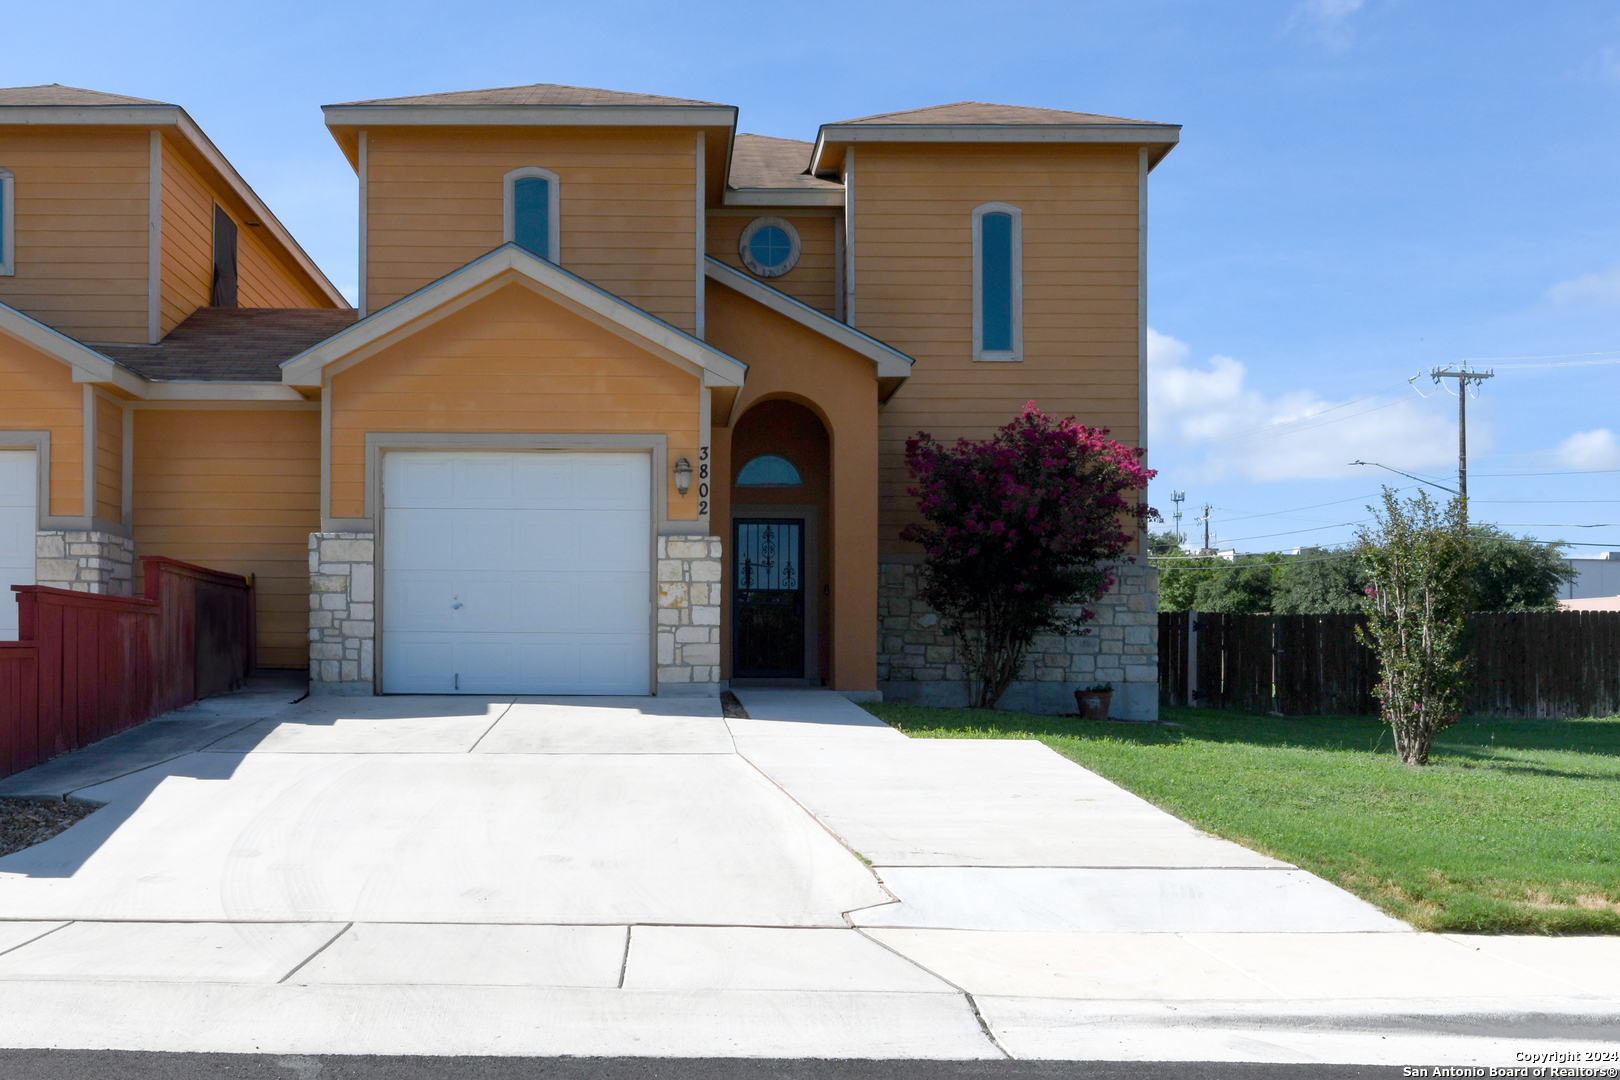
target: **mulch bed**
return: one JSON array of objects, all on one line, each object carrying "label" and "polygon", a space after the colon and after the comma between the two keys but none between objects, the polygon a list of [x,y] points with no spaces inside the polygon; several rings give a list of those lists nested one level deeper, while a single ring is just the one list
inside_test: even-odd
[{"label": "mulch bed", "polygon": [[749,719],[748,715],[740,701],[732,691],[726,689],[720,696],[724,718]]},{"label": "mulch bed", "polygon": [[55,800],[8,798],[0,798],[0,858],[52,838],[95,811],[98,807]]}]

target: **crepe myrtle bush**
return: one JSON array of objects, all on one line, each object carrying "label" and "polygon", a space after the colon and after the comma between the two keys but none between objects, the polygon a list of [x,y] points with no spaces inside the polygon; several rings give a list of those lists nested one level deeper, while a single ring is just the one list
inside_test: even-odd
[{"label": "crepe myrtle bush", "polygon": [[1383,490],[1383,512],[1374,511],[1375,525],[1357,530],[1356,556],[1368,580],[1363,603],[1367,625],[1355,629],[1358,639],[1377,654],[1382,672],[1373,692],[1381,703],[1384,722],[1391,724],[1397,755],[1406,765],[1427,765],[1434,736],[1460,716],[1465,668],[1464,616],[1472,600],[1470,573],[1473,557],[1463,500],[1455,497],[1442,509],[1423,492],[1404,504],[1388,486]]},{"label": "crepe myrtle bush", "polygon": [[1144,451],[1109,438],[1109,432],[1045,414],[1029,401],[1019,416],[984,440],[960,439],[946,446],[924,432],[907,441],[906,459],[916,486],[909,489],[927,524],[909,524],[900,535],[924,549],[919,596],[940,615],[943,629],[960,641],[975,708],[993,708],[1020,672],[1025,654],[1036,635],[1077,633],[1096,613],[1085,609],[1071,616],[1058,608],[1095,602],[1115,583],[1104,563],[1122,557],[1135,534],[1126,527],[1158,518],[1156,512],[1126,493],[1143,490],[1154,473],[1140,464]]}]

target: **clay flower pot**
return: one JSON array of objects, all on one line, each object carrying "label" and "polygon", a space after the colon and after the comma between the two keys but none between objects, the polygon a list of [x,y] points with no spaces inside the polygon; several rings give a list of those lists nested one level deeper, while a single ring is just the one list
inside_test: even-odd
[{"label": "clay flower pot", "polygon": [[1075,696],[1079,712],[1082,718],[1090,720],[1107,720],[1113,691],[1075,690]]}]

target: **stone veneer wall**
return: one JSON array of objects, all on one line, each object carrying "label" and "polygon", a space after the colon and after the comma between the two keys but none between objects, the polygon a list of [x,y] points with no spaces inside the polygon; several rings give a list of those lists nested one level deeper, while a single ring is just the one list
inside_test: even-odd
[{"label": "stone veneer wall", "polygon": [[333,532],[309,535],[310,606],[309,627],[310,651],[309,690],[312,695],[369,695],[374,693],[376,623],[375,618],[375,545],[372,533]]},{"label": "stone veneer wall", "polygon": [[659,694],[718,696],[720,680],[720,609],[722,593],[721,538],[701,535],[674,535],[657,537],[657,689]]},{"label": "stone veneer wall", "polygon": [[[374,692],[376,626],[375,546],[373,533],[311,533],[309,540],[310,600],[310,693],[334,695],[368,695]],[[721,575],[719,538],[700,535],[657,538],[657,684],[659,694],[716,696],[719,692]]]},{"label": "stone veneer wall", "polygon": [[[1158,713],[1157,571],[1142,565],[1121,562],[1114,567],[1115,585],[1098,603],[1085,605],[1097,613],[1086,634],[1038,637],[1027,656],[1022,674],[998,704],[1001,709],[1069,715],[1077,711],[1073,692],[1097,682],[1110,682],[1115,686],[1110,714],[1123,719],[1154,720]],[[967,684],[955,641],[939,631],[939,617],[917,597],[919,558],[890,557],[880,563],[878,680],[885,700],[948,707],[967,705]]]},{"label": "stone veneer wall", "polygon": [[36,532],[36,583],[43,586],[95,594],[128,597],[133,596],[135,550],[133,539],[102,531],[51,531]]}]

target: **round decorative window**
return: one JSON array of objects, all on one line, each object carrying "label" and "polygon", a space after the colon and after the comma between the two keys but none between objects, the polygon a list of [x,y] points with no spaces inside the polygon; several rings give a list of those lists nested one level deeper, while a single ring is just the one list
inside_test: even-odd
[{"label": "round decorative window", "polygon": [[757,276],[768,278],[778,277],[792,270],[800,256],[800,238],[795,228],[785,220],[775,217],[761,217],[752,221],[742,232],[739,243],[739,253],[746,267]]}]

